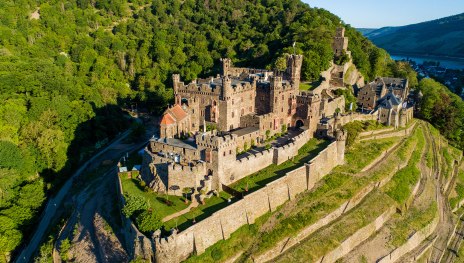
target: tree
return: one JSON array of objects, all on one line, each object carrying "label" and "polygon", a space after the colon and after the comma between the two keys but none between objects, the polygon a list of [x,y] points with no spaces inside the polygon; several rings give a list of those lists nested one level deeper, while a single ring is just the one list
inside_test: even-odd
[{"label": "tree", "polygon": [[145,210],[139,215],[137,217],[136,221],[138,229],[143,232],[149,232],[154,231],[160,228],[162,224],[161,220],[158,215],[154,212],[150,210]]},{"label": "tree", "polygon": [[122,212],[127,218],[131,217],[135,215],[135,216],[142,211],[148,209],[148,204],[146,200],[142,197],[138,196],[125,195],[126,202],[122,210]]}]

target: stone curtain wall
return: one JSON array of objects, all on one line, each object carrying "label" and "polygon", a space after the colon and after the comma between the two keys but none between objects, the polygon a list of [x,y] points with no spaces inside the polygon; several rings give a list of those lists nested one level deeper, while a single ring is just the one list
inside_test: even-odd
[{"label": "stone curtain wall", "polygon": [[225,169],[226,175],[228,172],[229,176],[226,178],[233,177],[234,179],[227,184],[231,184],[243,178],[261,170],[272,164],[280,164],[292,158],[298,154],[298,150],[305,144],[308,142],[311,137],[311,132],[308,130],[306,130],[294,138],[294,141],[286,145],[267,150],[242,158],[230,163]]},{"label": "stone curtain wall", "polygon": [[379,263],[391,263],[395,262],[403,256],[411,251],[417,247],[427,238],[434,232],[439,222],[439,216],[436,216],[432,222],[417,232],[406,241],[406,243],[392,251],[391,253],[376,261]]},{"label": "stone curtain wall", "polygon": [[202,221],[179,233],[175,233],[165,239],[155,238],[155,254],[156,262],[179,262],[187,258],[194,253],[201,254],[210,246],[221,240],[229,238],[232,233],[245,224],[252,224],[259,217],[270,211],[275,211],[280,205],[293,198],[298,194],[306,190],[311,189],[315,182],[324,176],[336,166],[342,164],[344,160],[344,154],[338,154],[338,150],[344,150],[345,141],[336,141],[331,144],[308,164],[293,171],[289,172],[283,177],[268,184],[263,188],[246,196],[242,199],[216,212],[211,216]]}]

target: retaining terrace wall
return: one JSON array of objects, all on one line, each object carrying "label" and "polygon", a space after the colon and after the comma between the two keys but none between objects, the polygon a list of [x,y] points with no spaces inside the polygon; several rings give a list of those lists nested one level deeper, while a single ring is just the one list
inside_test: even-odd
[{"label": "retaining terrace wall", "polygon": [[434,232],[439,222],[439,216],[436,216],[432,222],[417,232],[408,239],[405,244],[397,248],[385,256],[376,261],[378,263],[392,263],[397,261],[403,256],[411,251],[417,247],[427,238]]},{"label": "retaining terrace wall", "polygon": [[357,246],[366,240],[383,226],[391,217],[396,211],[396,206],[392,206],[389,208],[372,222],[360,229],[351,236],[345,240],[335,249],[328,253],[324,256],[315,262],[323,263],[328,262],[334,262],[341,258],[347,254],[351,251]]},{"label": "retaining terrace wall", "polygon": [[358,140],[360,141],[364,141],[369,140],[380,139],[396,137],[400,137],[410,135],[413,130],[415,127],[417,123],[416,121],[414,124],[413,124],[408,128],[404,130],[400,130],[400,131],[383,134],[377,134],[373,136],[362,138]]},{"label": "retaining terrace wall", "polygon": [[[245,224],[252,224],[259,217],[270,211],[275,211],[278,207],[298,194],[311,188],[313,184],[309,184],[309,181],[315,182],[314,178],[322,178],[336,166],[343,163],[343,159],[340,160],[340,156],[337,151],[344,150],[345,141],[336,141],[331,144],[315,158],[309,164],[289,172],[283,177],[268,184],[263,188],[247,195],[242,199],[216,212],[207,218],[179,233],[174,233],[170,236],[166,238],[155,238],[155,254],[156,262],[179,262],[187,258],[194,253],[201,254],[210,246],[221,240],[229,238],[232,233]],[[315,166],[321,169],[321,171],[314,169]],[[310,169],[312,164],[313,170]]]}]

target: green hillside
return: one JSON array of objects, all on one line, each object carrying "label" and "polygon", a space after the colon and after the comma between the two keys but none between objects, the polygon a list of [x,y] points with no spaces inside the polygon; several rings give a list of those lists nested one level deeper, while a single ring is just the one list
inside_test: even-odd
[{"label": "green hillside", "polygon": [[[306,80],[317,79],[320,72],[328,68],[332,57],[331,42],[341,19],[323,9],[313,9],[297,0],[240,1],[160,0],[70,0],[5,0],[0,2],[0,154],[0,261],[7,260],[15,249],[27,238],[46,199],[72,172],[80,161],[90,156],[95,149],[129,126],[121,110],[136,105],[158,115],[171,101],[171,73],[180,73],[183,80],[189,81],[199,76],[219,72],[219,58],[225,57],[232,58],[235,64],[259,67],[271,67],[275,59],[285,52],[293,52],[292,44],[296,41],[296,52],[305,55],[302,78]],[[384,51],[379,49],[354,29],[347,27],[353,58],[368,80],[385,72]]]},{"label": "green hillside", "polygon": [[[158,114],[172,101],[171,73],[180,73],[183,80],[189,81],[200,76],[219,72],[219,58],[230,57],[235,64],[257,67],[272,67],[273,62],[283,53],[293,52],[292,44],[296,41],[296,52],[304,55],[302,79],[315,81],[321,71],[327,69],[333,57],[331,43],[341,19],[325,10],[312,8],[298,0],[223,0],[67,0],[1,0],[0,6],[0,166],[0,262],[7,260],[19,245],[27,239],[46,200],[85,158],[89,157],[102,144],[113,138],[130,124],[122,110],[136,104],[151,113]],[[376,47],[356,30],[347,26],[347,35],[355,64],[368,81],[378,76],[404,75],[394,63],[385,59],[387,52]],[[454,134],[457,141],[461,134]],[[432,114],[430,118],[440,117]]]},{"label": "green hillside", "polygon": [[363,31],[364,34],[378,46],[387,50],[388,52],[396,54],[421,55],[430,55],[456,57],[464,58],[464,14],[452,16],[432,21],[425,22],[417,24],[398,27],[388,27],[382,28],[372,31]]}]

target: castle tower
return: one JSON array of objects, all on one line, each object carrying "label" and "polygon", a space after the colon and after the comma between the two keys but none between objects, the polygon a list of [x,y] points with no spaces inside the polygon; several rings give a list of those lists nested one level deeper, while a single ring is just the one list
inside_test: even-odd
[{"label": "castle tower", "polygon": [[230,68],[232,67],[232,63],[231,59],[227,58],[222,58],[224,59],[221,59],[223,66],[222,75],[224,76],[228,76],[229,74]]},{"label": "castle tower", "polygon": [[302,55],[289,55],[287,58],[287,67],[286,74],[289,81],[297,88],[299,87],[301,72],[303,57]]},{"label": "castle tower", "polygon": [[308,113],[308,127],[310,131],[311,134],[314,135],[317,129],[317,126],[320,120],[320,111],[321,99],[318,95],[314,95],[310,97],[308,108],[309,106]]},{"label": "castle tower", "polygon": [[334,41],[332,45],[333,51],[335,55],[335,56],[339,56],[343,55],[343,53],[347,51],[348,45],[348,39],[349,38],[345,37],[345,28],[343,27],[339,27],[336,31],[336,37],[335,35]]},{"label": "castle tower", "polygon": [[230,98],[232,94],[232,82],[231,78],[227,75],[224,75],[222,79],[222,100],[226,100],[230,99]]},{"label": "castle tower", "polygon": [[176,104],[181,104],[181,99],[179,95],[179,86],[181,83],[180,79],[180,75],[178,74],[174,74],[172,75],[173,85],[175,101]]},{"label": "castle tower", "polygon": [[280,96],[280,95],[282,91],[282,77],[278,76],[272,76],[270,80],[270,108],[272,112],[276,113],[280,112],[283,102]]}]

